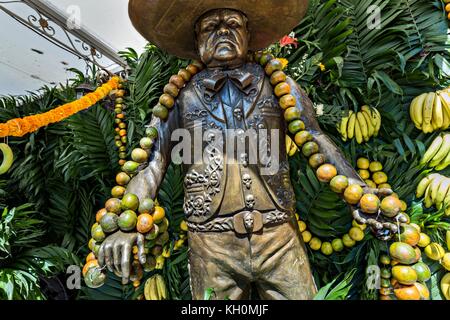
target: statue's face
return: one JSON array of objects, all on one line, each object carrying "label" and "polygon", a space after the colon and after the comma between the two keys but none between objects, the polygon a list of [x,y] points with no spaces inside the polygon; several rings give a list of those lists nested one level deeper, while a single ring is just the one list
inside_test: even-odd
[{"label": "statue's face", "polygon": [[234,67],[242,65],[245,62],[248,50],[249,34],[247,27],[247,19],[245,15],[238,11],[227,9],[222,9],[218,10],[214,10],[201,17],[197,23],[196,28],[197,41],[198,51],[202,61],[208,68],[225,67]]}]

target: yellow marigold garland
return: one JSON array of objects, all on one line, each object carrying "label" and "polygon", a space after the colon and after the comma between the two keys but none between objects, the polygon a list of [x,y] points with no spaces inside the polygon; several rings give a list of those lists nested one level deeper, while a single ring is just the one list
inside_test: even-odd
[{"label": "yellow marigold garland", "polygon": [[119,77],[113,77],[113,78],[93,92],[86,95],[80,99],[60,106],[45,113],[29,116],[22,118],[11,119],[5,123],[0,123],[0,138],[9,136],[20,137],[37,130],[42,127],[46,126],[53,123],[60,122],[77,113],[94,105],[98,102],[103,99],[113,90],[117,89],[120,81]]}]

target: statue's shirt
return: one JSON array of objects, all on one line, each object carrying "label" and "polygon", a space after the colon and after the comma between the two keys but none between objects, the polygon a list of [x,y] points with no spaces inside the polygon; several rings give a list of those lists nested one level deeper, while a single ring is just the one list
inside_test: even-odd
[{"label": "statue's shirt", "polygon": [[[189,223],[204,223],[219,216],[227,216],[247,210],[266,212],[277,210],[292,213],[296,204],[290,180],[285,143],[286,127],[282,110],[279,106],[271,85],[262,68],[258,64],[248,63],[241,68],[230,70],[205,70],[195,76],[181,93],[177,103],[178,127],[188,129],[191,137],[203,133],[206,137],[201,146],[204,159],[201,163],[184,164],[186,175],[184,183],[185,191],[185,200],[184,209]],[[277,161],[277,171],[267,175],[265,169],[274,165],[273,161]],[[274,136],[279,150],[270,150]],[[200,146],[192,143],[191,155],[194,155]],[[208,136],[208,132],[220,133],[224,138],[220,141],[214,133]],[[241,144],[244,148],[236,147],[246,139],[247,143]],[[235,135],[235,140],[230,140],[230,133]]]}]

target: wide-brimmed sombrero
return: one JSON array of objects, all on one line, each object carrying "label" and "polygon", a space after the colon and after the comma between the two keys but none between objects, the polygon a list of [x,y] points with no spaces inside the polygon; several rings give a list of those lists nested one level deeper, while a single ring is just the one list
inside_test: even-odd
[{"label": "wide-brimmed sombrero", "polygon": [[129,16],[134,26],[142,36],[152,43],[172,54],[182,58],[198,58],[195,40],[195,23],[201,16],[211,10],[224,8],[238,10],[244,13],[249,19],[249,29],[251,34],[250,49],[254,51],[265,48],[280,39],[289,32],[301,21],[307,10],[308,0],[129,0]]}]

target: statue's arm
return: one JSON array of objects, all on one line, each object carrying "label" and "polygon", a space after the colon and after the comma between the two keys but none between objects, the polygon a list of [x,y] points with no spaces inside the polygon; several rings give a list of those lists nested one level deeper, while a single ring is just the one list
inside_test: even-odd
[{"label": "statue's arm", "polygon": [[327,162],[333,164],[337,169],[339,174],[346,176],[349,180],[350,184],[358,184],[363,187],[367,187],[367,185],[348,161],[336,145],[321,129],[316,118],[316,114],[312,102],[307,95],[294,80],[288,78],[288,82],[291,87],[291,94],[295,96],[297,101],[297,108],[301,109],[302,116],[302,120],[305,124],[307,130],[310,131],[314,138],[314,141],[319,145],[321,152],[326,156]]},{"label": "statue's arm", "polygon": [[[158,133],[158,137],[153,146],[147,167],[132,178],[127,188],[127,193],[132,193],[138,196],[141,201],[146,198],[154,199],[157,194],[171,160],[170,158],[171,148],[171,134],[178,126],[178,114],[176,106],[171,113],[167,121],[163,121],[154,116],[149,125],[157,129]],[[102,244],[99,251],[99,264],[108,268],[111,272],[115,271],[122,275],[122,284],[127,284],[130,277],[131,254],[133,245],[137,245],[139,259],[141,264],[146,263],[146,256],[144,250],[144,236],[136,232],[122,232],[120,230],[108,236]]]},{"label": "statue's arm", "polygon": [[141,201],[146,198],[150,198],[154,199],[157,195],[160,185],[163,180],[168,167],[170,163],[171,145],[171,133],[177,128],[178,122],[177,107],[171,112],[167,121],[164,121],[154,116],[149,126],[158,129],[158,136],[150,155],[148,166],[134,177],[131,180],[127,188],[127,193],[132,193],[138,196]]}]

